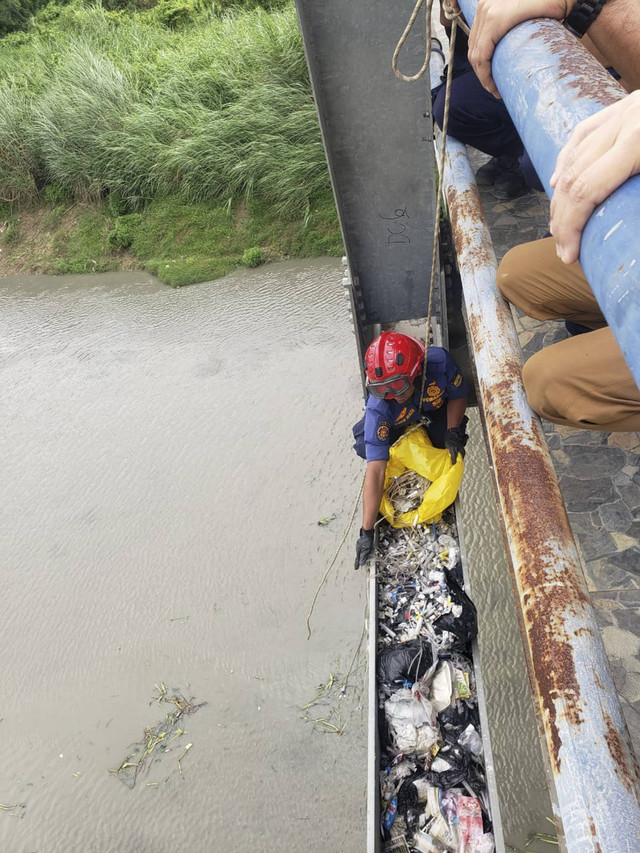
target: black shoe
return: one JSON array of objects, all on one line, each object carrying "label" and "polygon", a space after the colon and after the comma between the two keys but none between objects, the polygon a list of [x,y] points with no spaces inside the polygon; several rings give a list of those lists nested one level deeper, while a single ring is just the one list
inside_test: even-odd
[{"label": "black shoe", "polygon": [[502,170],[500,163],[501,158],[493,157],[477,170],[475,178],[478,186],[493,186],[496,179],[500,174]]},{"label": "black shoe", "polygon": [[593,330],[588,327],[568,320],[564,322],[566,330],[570,336],[574,336],[590,332]]},{"label": "black shoe", "polygon": [[517,160],[509,158],[501,158],[502,168],[493,185],[493,193],[496,198],[501,199],[514,199],[530,193],[530,189],[523,175]]}]

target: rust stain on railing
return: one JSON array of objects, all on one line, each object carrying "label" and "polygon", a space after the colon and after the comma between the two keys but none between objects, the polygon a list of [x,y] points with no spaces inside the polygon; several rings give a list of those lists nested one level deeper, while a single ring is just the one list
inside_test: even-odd
[{"label": "rust stain on railing", "polygon": [[[564,503],[539,420],[530,412],[522,386],[520,350],[509,307],[497,291],[495,279],[496,261],[481,202],[463,147],[455,144],[447,155],[447,170],[455,174],[444,181],[453,238],[462,275],[469,334],[479,386],[479,399],[483,415],[522,616],[522,625],[528,651],[532,686],[539,708],[568,851],[627,851],[628,834],[616,838],[612,828],[616,823],[600,793],[594,793],[597,772],[608,781],[635,837],[635,827],[640,823],[639,784],[640,776],[616,694]],[[589,835],[588,846],[581,846]]]}]

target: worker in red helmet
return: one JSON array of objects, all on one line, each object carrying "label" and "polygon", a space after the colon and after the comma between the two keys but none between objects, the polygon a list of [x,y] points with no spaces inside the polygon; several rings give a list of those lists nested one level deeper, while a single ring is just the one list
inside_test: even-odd
[{"label": "worker in red helmet", "polygon": [[363,492],[363,519],[357,546],[355,569],[361,568],[369,557],[373,542],[373,531],[383,492],[389,449],[408,425],[418,422],[424,423],[433,446],[448,449],[454,464],[459,453],[463,456],[467,439],[465,414],[469,388],[457,364],[445,349],[433,346],[428,349],[426,374],[423,380],[424,345],[414,337],[394,332],[383,332],[367,349],[365,359],[368,395],[364,417],[354,426],[355,450],[367,463]]}]

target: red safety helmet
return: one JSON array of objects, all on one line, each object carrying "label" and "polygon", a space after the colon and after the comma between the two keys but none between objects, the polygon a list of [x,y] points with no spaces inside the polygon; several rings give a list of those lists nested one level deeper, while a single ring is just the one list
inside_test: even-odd
[{"label": "red safety helmet", "polygon": [[414,383],[419,372],[425,353],[424,345],[413,337],[399,333],[386,331],[379,336],[368,347],[365,357],[368,390],[376,397],[390,399],[400,396]]}]

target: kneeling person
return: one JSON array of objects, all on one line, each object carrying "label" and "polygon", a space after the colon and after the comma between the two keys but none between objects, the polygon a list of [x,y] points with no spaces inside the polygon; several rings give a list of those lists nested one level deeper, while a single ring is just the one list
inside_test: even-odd
[{"label": "kneeling person", "polygon": [[456,362],[445,349],[433,346],[428,348],[426,374],[423,379],[424,345],[414,337],[394,332],[384,332],[368,346],[365,358],[368,395],[364,417],[353,428],[356,453],[367,461],[363,493],[363,519],[357,546],[355,568],[362,566],[369,556],[373,542],[373,530],[381,502],[390,447],[410,424],[423,422],[433,446],[448,449],[454,464],[459,453],[463,454],[467,439],[465,410],[467,405],[468,387]]}]

